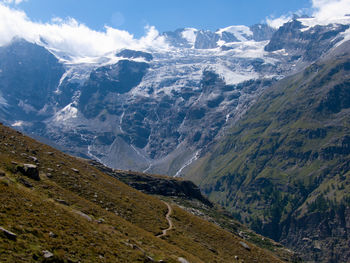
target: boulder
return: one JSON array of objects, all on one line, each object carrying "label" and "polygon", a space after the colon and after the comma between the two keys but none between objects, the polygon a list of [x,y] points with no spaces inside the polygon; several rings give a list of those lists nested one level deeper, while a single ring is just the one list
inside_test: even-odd
[{"label": "boulder", "polygon": [[19,182],[25,186],[25,187],[32,188],[34,187],[31,183],[26,180],[22,178],[19,178],[18,181]]},{"label": "boulder", "polygon": [[249,251],[252,249],[245,243],[246,242],[241,241],[238,243],[244,248]]},{"label": "boulder", "polygon": [[45,250],[43,252],[42,250],[43,253],[43,257],[46,259],[51,258],[55,255],[49,251]]},{"label": "boulder", "polygon": [[17,239],[17,235],[16,234],[1,227],[0,228],[0,232],[2,232],[8,239],[16,241],[15,240]]},{"label": "boulder", "polygon": [[178,260],[180,263],[189,263],[187,260],[181,257],[179,257]]},{"label": "boulder", "polygon": [[26,176],[37,181],[41,180],[40,179],[39,175],[39,171],[36,165],[30,164],[25,164],[21,165],[18,165],[16,170],[25,176]]}]

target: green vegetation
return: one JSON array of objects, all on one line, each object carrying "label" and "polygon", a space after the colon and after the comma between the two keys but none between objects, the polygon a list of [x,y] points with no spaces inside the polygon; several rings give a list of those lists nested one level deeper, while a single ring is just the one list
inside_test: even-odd
[{"label": "green vegetation", "polygon": [[[350,257],[347,245],[349,236],[343,235],[334,246],[332,238],[335,233],[324,233],[319,239],[315,234],[324,230],[317,229],[319,221],[330,222],[330,217],[337,221],[333,227],[348,229],[344,222],[348,216],[347,212],[335,215],[346,202],[346,198],[350,193],[350,100],[349,47],[345,45],[332,53],[327,58],[312,65],[304,71],[281,81],[267,91],[226,136],[216,143],[198,163],[189,172],[186,178],[193,180],[210,198],[226,207],[243,222],[248,224],[255,230],[274,239],[305,253],[307,260],[314,260],[311,255],[316,255],[323,260],[341,260],[337,255],[344,258]],[[322,242],[323,250],[315,253],[313,244],[305,245],[302,240],[306,234],[314,237]],[[311,220],[314,212],[318,212],[319,219]],[[295,229],[295,224],[301,224]],[[297,237],[295,231],[299,231]]]},{"label": "green vegetation", "polygon": [[[246,242],[252,250],[242,249],[241,239],[228,232],[173,205],[174,213],[173,217],[174,227],[164,238],[155,237],[169,226],[165,216],[168,211],[167,206],[157,198],[142,193],[101,172],[83,160],[79,160],[33,140],[0,124],[0,227],[15,234],[16,238],[9,236],[8,232],[0,231],[0,246],[1,262],[160,262],[179,262],[180,257],[192,262],[227,262],[227,258],[234,261],[235,256],[248,262],[282,262],[269,252]],[[25,167],[25,164],[31,164],[39,173],[40,180],[34,180],[33,174],[18,167]]]}]

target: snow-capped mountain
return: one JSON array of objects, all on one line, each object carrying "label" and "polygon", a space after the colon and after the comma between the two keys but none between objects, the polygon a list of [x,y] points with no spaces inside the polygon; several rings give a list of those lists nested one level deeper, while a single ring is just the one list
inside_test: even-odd
[{"label": "snow-capped mountain", "polygon": [[192,28],[179,29],[173,32],[165,32],[163,35],[171,45],[171,46],[181,48],[204,49],[211,49],[219,47],[225,48],[225,44],[241,42],[254,41],[266,41],[270,39],[275,31],[276,30],[265,24],[257,24],[250,27],[244,26],[231,26],[217,30],[218,31],[214,32],[207,30],[200,30]]},{"label": "snow-capped mountain", "polygon": [[207,146],[233,125],[263,91],[276,81],[305,67],[333,48],[349,38],[350,17],[324,25],[310,18],[296,19],[275,30],[266,25],[242,26],[231,26],[213,32],[188,28],[164,33],[163,36],[170,47],[166,49],[132,50],[124,49],[109,53],[101,57],[76,58],[48,46],[43,39],[37,45],[22,40],[15,40],[9,45],[0,48],[0,108],[3,121],[27,132],[47,139],[71,153],[96,159],[111,167],[180,176],[206,150]]}]

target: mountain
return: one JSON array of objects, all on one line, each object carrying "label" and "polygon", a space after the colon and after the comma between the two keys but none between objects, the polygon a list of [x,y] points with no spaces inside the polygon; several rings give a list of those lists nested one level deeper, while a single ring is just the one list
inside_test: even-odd
[{"label": "mountain", "polygon": [[[168,43],[162,48],[150,48],[146,50],[115,50],[99,57],[77,57],[52,48],[42,38],[34,44],[18,38],[0,49],[0,118],[4,123],[76,156],[92,159],[111,168],[170,175],[176,177],[186,176],[196,182],[212,201],[218,202],[255,230],[304,253],[306,261],[339,261],[349,257],[345,249],[347,240],[347,164],[348,144],[346,110],[348,106],[347,73],[347,42],[350,38],[350,18],[346,16],[329,22],[313,18],[296,18],[286,23],[276,30],[267,25],[243,26],[231,26],[214,32],[189,28],[163,33],[162,38]],[[154,181],[142,178],[148,183],[133,182],[133,186],[155,185]],[[323,188],[329,192],[322,194]]]},{"label": "mountain", "polygon": [[265,92],[237,124],[200,159],[187,177],[198,183],[203,191],[209,196],[210,200],[218,202],[233,212],[244,222],[250,225],[254,230],[302,253],[304,260],[308,262],[345,262],[349,261],[350,219],[350,150],[349,146],[350,118],[350,81],[349,77],[350,63],[350,42],[345,42],[298,74],[283,79]]},{"label": "mountain", "polygon": [[[71,154],[95,159],[110,167],[178,176],[184,175],[186,171],[206,150],[207,146],[220,137],[253,105],[262,92],[277,81],[302,69],[330,50],[347,36],[349,24],[347,19],[331,25],[318,25],[310,18],[300,18],[287,23],[276,31],[267,25],[241,26],[231,26],[213,32],[186,28],[162,34],[169,45],[168,49],[134,50],[117,50],[101,57],[79,58],[50,48],[44,39],[35,44],[18,39],[1,48],[1,61],[0,112],[3,122],[58,147]],[[23,62],[21,67],[6,68]]]},{"label": "mountain", "polygon": [[[42,120],[46,117],[44,112],[40,112],[47,103],[52,103],[54,92],[59,84],[60,79],[65,71],[64,66],[51,54],[43,47],[29,43],[22,39],[15,39],[10,46],[0,47],[0,95],[3,102],[1,105],[3,109],[2,113],[3,118],[10,120],[24,119],[30,121],[37,119]],[[37,118],[32,117],[36,112]]]},{"label": "mountain", "polygon": [[214,224],[188,213],[170,200],[162,201],[156,197],[143,194],[93,167],[85,160],[72,157],[40,143],[0,124],[0,237],[1,262],[215,262],[241,261],[250,262],[282,262],[277,257],[245,240],[226,231]]},{"label": "mountain", "polygon": [[230,26],[226,28],[220,29],[215,32],[207,30],[200,30],[192,28],[179,29],[173,32],[166,32],[163,34],[167,40],[172,46],[180,48],[207,49],[211,49],[221,47],[225,48],[225,44],[234,43],[244,42],[249,41],[263,41],[270,40],[272,36],[276,29],[274,29],[265,24],[257,24],[250,27],[244,26]]}]

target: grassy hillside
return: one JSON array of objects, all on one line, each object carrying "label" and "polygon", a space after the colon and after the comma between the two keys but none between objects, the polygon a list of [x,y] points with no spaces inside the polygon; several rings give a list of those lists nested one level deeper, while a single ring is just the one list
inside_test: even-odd
[{"label": "grassy hillside", "polygon": [[286,78],[267,91],[228,134],[215,145],[186,176],[198,184],[211,200],[218,202],[230,210],[239,219],[248,224],[255,230],[302,252],[307,260],[319,262],[345,262],[350,259],[348,247],[350,228],[349,223],[350,218],[350,61],[349,43],[345,43],[326,57],[295,76]]},{"label": "grassy hillside", "polygon": [[284,261],[293,262],[297,262],[300,260],[297,254],[268,238],[257,234],[235,219],[222,207],[207,200],[201,193],[198,187],[191,182],[183,179],[166,176],[147,174],[137,172],[116,170],[109,168],[98,162],[94,161],[89,161],[90,164],[112,177],[116,178],[130,186],[147,194],[156,196],[167,202],[176,204],[180,207],[188,212],[216,225],[241,238],[262,248],[270,251]]},{"label": "grassy hillside", "polygon": [[157,198],[142,193],[101,172],[84,161],[74,158],[33,140],[0,124],[0,228],[0,246],[1,262],[186,262],[236,262],[282,262],[269,252],[259,248],[230,233],[171,204],[173,211],[172,218],[174,226],[165,237],[155,237],[169,226],[166,216],[169,207]]}]

